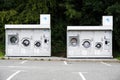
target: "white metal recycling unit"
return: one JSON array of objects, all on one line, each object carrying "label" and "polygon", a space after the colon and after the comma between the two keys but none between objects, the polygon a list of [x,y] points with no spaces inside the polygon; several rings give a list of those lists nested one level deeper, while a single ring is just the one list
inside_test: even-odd
[{"label": "white metal recycling unit", "polygon": [[113,22],[113,17],[111,16],[103,16],[102,19],[102,26],[67,26],[67,57],[70,58],[110,58],[114,57],[112,55],[112,38]]},{"label": "white metal recycling unit", "polygon": [[48,14],[41,14],[40,17],[40,24],[31,24],[27,25],[23,24],[11,25],[12,24],[6,25],[5,24],[6,34],[6,56],[51,56],[51,36],[50,21],[50,15]]}]

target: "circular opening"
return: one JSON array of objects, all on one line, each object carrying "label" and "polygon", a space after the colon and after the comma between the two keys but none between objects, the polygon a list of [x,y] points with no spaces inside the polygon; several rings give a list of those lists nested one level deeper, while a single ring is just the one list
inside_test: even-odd
[{"label": "circular opening", "polygon": [[76,46],[77,44],[77,39],[76,38],[72,38],[70,42],[72,44],[70,45]]},{"label": "circular opening", "polygon": [[95,47],[99,49],[103,46],[102,45],[101,43],[97,43]]},{"label": "circular opening", "polygon": [[17,37],[16,36],[12,36],[10,39],[10,41],[12,44],[16,44],[18,41]]},{"label": "circular opening", "polygon": [[22,44],[27,47],[28,45],[29,47],[30,41],[28,39],[24,39],[26,40],[23,40]]},{"label": "circular opening", "polygon": [[38,40],[36,43],[35,41],[35,46],[38,47],[42,46],[41,45],[41,44]]},{"label": "circular opening", "polygon": [[89,41],[84,41],[82,45],[86,48],[89,48],[90,46],[91,45]]}]

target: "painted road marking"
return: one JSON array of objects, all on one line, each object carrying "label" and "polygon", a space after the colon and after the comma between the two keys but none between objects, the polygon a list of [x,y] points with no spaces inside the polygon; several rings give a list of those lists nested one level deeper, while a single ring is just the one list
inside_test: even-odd
[{"label": "painted road marking", "polygon": [[26,60],[23,61],[19,64],[23,64],[28,61]]},{"label": "painted road marking", "polygon": [[66,61],[63,62],[65,63],[63,64],[68,65]]},{"label": "painted road marking", "polygon": [[17,71],[7,78],[6,80],[10,80],[16,75],[22,71],[19,71],[21,70]]},{"label": "painted road marking", "polygon": [[113,65],[103,62],[100,63],[103,64],[107,66],[111,66]]},{"label": "painted road marking", "polygon": [[82,73],[83,72],[79,72],[79,74],[82,79],[82,80],[86,80],[86,79]]},{"label": "painted road marking", "polygon": [[[0,66],[0,68],[7,68],[5,67],[10,68],[18,67],[19,69],[19,67],[23,68],[27,68],[28,67],[29,69],[29,66]],[[36,66],[31,66],[34,67],[38,67]]]}]

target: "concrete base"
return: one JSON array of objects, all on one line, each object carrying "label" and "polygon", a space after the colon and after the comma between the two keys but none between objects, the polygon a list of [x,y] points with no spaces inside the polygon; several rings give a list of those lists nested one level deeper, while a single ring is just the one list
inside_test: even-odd
[{"label": "concrete base", "polygon": [[108,62],[120,62],[120,60],[114,59],[72,59],[60,57],[5,57],[1,59],[10,60],[33,60],[46,61],[67,61],[70,62],[68,61],[82,62],[103,62],[101,61]]}]

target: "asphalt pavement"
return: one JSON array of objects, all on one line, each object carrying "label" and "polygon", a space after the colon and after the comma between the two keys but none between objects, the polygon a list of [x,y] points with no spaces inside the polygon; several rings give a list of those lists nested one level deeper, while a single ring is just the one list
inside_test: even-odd
[{"label": "asphalt pavement", "polygon": [[118,62],[103,62],[105,61],[90,62],[86,61],[88,62],[81,61],[83,62],[69,61],[46,61],[28,60],[0,60],[0,80],[120,80],[120,63]]}]

